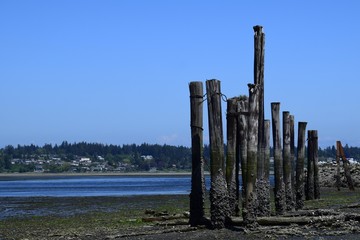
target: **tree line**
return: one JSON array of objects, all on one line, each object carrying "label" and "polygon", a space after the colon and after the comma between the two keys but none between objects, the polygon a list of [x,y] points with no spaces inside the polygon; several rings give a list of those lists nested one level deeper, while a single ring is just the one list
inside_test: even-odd
[{"label": "tree line", "polygon": [[[177,146],[153,144],[144,143],[139,145],[131,144],[119,145],[81,142],[75,143],[70,143],[65,141],[58,145],[46,144],[39,146],[33,144],[27,145],[19,145],[15,146],[9,145],[0,149],[0,171],[16,171],[25,172],[34,170],[33,164],[27,165],[15,165],[11,163],[14,159],[38,159],[49,160],[54,157],[58,158],[66,162],[70,162],[79,157],[87,157],[96,162],[100,156],[109,165],[115,167],[122,163],[134,166],[134,170],[143,171],[147,171],[152,168],[160,170],[165,170],[175,168],[181,170],[191,170],[191,148],[184,146]],[[323,149],[319,148],[319,159],[336,158],[336,149],[334,145]],[[351,157],[355,159],[360,159],[360,147],[351,147],[346,144],[344,150],[347,157]],[[208,168],[210,152],[209,145],[204,145],[205,170],[209,170]],[[143,156],[152,156],[152,159],[141,157]]]},{"label": "tree line", "polygon": [[[17,145],[16,147],[9,145],[0,150],[0,171],[10,171],[14,166],[10,163],[15,159],[37,159],[50,160],[55,158],[60,159],[65,162],[71,162],[80,157],[84,157],[89,158],[93,161],[103,161],[114,168],[120,165],[132,165],[134,170],[145,171],[155,167],[159,170],[163,170],[176,167],[178,169],[183,170],[191,169],[191,152],[190,148],[182,146],[177,146],[153,144],[144,143],[140,145],[132,144],[119,145],[81,142],[75,143],[70,143],[65,141],[58,145],[46,144],[42,146],[38,146],[33,144],[29,145]],[[151,156],[151,158],[147,158],[143,156]]]}]

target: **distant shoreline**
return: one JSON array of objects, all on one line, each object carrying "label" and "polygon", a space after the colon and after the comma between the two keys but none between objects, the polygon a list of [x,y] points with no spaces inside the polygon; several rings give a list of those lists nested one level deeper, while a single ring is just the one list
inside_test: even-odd
[{"label": "distant shoreline", "polygon": [[112,177],[110,176],[168,176],[190,176],[192,172],[132,172],[128,173],[120,172],[122,173],[114,172],[98,172],[76,173],[42,173],[32,172],[29,172],[25,173],[0,173],[0,181],[3,180],[25,179],[40,178],[54,178],[75,177],[106,176]]}]

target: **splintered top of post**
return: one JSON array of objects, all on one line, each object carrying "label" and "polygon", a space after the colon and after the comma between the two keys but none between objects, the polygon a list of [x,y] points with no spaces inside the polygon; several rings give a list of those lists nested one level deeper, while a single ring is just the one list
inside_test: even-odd
[{"label": "splintered top of post", "polygon": [[262,32],[262,29],[263,27],[259,25],[257,25],[253,27],[255,33],[256,32]]}]

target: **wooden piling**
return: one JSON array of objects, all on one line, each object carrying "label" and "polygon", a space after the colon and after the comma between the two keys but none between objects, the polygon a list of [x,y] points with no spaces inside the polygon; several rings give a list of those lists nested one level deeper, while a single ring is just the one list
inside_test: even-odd
[{"label": "wooden piling", "polygon": [[283,114],[283,171],[284,175],[285,193],[285,198],[286,210],[289,211],[293,210],[294,206],[293,200],[293,196],[291,178],[292,167],[291,162],[292,164],[291,157],[291,145],[290,118],[290,114],[288,111],[284,111]]},{"label": "wooden piling", "polygon": [[208,109],[209,135],[210,137],[210,169],[211,177],[210,200],[211,223],[213,227],[219,229],[224,228],[230,216],[229,202],[226,182],[224,174],[225,174],[225,164],[224,147],[221,104],[221,94],[220,81],[215,79],[206,81],[206,86]]},{"label": "wooden piling", "polygon": [[285,190],[283,178],[283,168],[282,149],[281,145],[280,126],[280,103],[278,102],[271,103],[272,126],[273,137],[274,157],[274,162],[275,184],[275,192],[274,190],[275,198],[275,210],[277,215],[284,214],[285,210]]},{"label": "wooden piling", "polygon": [[335,182],[336,180],[335,184],[337,188],[338,191],[342,190],[341,189],[341,183],[340,166],[340,154],[339,150],[340,151],[338,147],[338,143],[337,142],[336,155],[336,172],[334,178],[335,176]]},{"label": "wooden piling", "polygon": [[271,204],[270,197],[270,183],[269,179],[270,163],[270,120],[265,120],[264,123],[264,147],[263,151],[264,157],[263,155],[264,161],[264,167],[262,179],[258,177],[256,183],[256,187],[258,203],[257,213],[256,213],[258,217],[270,216],[271,211],[271,207],[270,204]]},{"label": "wooden piling", "polygon": [[264,121],[264,127],[265,139],[264,137],[265,143],[265,155],[264,160],[265,158],[264,165],[264,177],[270,184],[269,180],[270,172],[270,119],[269,121],[268,119]]},{"label": "wooden piling", "polygon": [[249,88],[249,106],[248,127],[247,150],[247,170],[246,185],[245,206],[243,210],[243,215],[244,221],[246,225],[252,225],[256,223],[256,205],[257,201],[256,190],[255,185],[257,177],[257,170],[258,148],[258,135],[259,103],[258,99],[259,93],[257,85],[252,84],[248,84]]},{"label": "wooden piling", "polygon": [[190,218],[189,222],[191,226],[195,226],[203,224],[204,216],[205,190],[206,192],[205,183],[204,170],[203,147],[203,82],[192,82],[189,84],[190,96],[191,122],[191,139],[192,161],[192,175],[191,182],[190,205]]},{"label": "wooden piling", "polygon": [[303,200],[304,192],[304,182],[305,178],[304,173],[305,151],[305,138],[306,128],[307,122],[299,122],[298,125],[298,136],[297,151],[296,172],[296,203],[295,207],[298,211],[298,209],[302,209],[304,205],[304,198]]},{"label": "wooden piling", "polygon": [[319,174],[318,155],[318,132],[317,130],[313,130],[312,135],[312,142],[313,148],[312,146],[313,151],[312,156],[314,160],[314,199],[320,199],[320,185]]},{"label": "wooden piling", "polygon": [[227,100],[227,142],[226,165],[226,178],[227,186],[229,194],[229,206],[231,211],[231,215],[234,216],[239,214],[239,209],[238,198],[237,189],[238,191],[237,185],[238,183],[236,179],[237,175],[236,174],[236,150],[237,128],[237,117],[238,113],[237,108],[238,98],[231,98]]},{"label": "wooden piling", "polygon": [[265,35],[262,31],[263,27],[258,25],[253,27],[254,33],[254,83],[257,87],[258,91],[259,110],[258,123],[258,152],[257,171],[257,175],[259,179],[263,179],[264,171],[264,147],[265,149],[264,143],[265,139],[264,138],[264,57],[265,49],[264,51],[265,43]]},{"label": "wooden piling", "polygon": [[313,140],[314,134],[313,130],[308,130],[308,156],[307,173],[307,177],[305,194],[306,200],[313,200],[314,198],[314,163],[315,159],[314,152],[314,147]]},{"label": "wooden piling", "polygon": [[270,201],[268,192],[267,180],[265,178],[265,143],[265,133],[264,110],[264,65],[265,43],[265,35],[262,31],[263,27],[258,25],[253,27],[254,31],[254,83],[258,88],[259,109],[258,128],[258,147],[257,170],[257,176],[256,185],[258,201],[257,215],[262,216],[267,216],[269,213],[268,205],[268,201]]},{"label": "wooden piling", "polygon": [[[247,140],[248,132],[247,128],[248,124],[248,97],[246,96],[241,96],[238,105],[240,114],[238,116],[238,136],[239,140],[238,144],[240,159],[241,164],[242,190],[242,198],[245,199],[246,185],[247,179],[246,181],[247,171]],[[244,207],[244,200],[243,202],[243,209]]]},{"label": "wooden piling", "polygon": [[293,195],[294,207],[295,205],[296,198],[295,195],[295,188],[296,178],[295,180],[296,172],[296,168],[295,149],[295,119],[294,115],[290,115],[290,146],[291,164],[291,180]]},{"label": "wooden piling", "polygon": [[348,186],[350,190],[354,191],[355,190],[353,182],[351,176],[350,170],[348,164],[348,162],[345,155],[342,145],[340,141],[337,141],[337,147],[339,154],[340,157],[342,158],[344,170],[346,179],[347,179]]}]

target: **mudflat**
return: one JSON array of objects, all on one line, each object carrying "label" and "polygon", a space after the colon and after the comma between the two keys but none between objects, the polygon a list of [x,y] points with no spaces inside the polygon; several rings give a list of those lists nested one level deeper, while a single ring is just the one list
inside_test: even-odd
[{"label": "mudflat", "polygon": [[[234,218],[234,226],[219,230],[212,230],[204,226],[192,227],[188,225],[189,196],[185,195],[140,196],[120,197],[80,197],[58,198],[41,197],[27,198],[0,198],[0,239],[150,239],[255,239],[262,238],[279,239],[283,238],[292,239],[318,239],[322,237],[329,239],[358,239],[360,235],[360,189],[353,191],[343,188],[339,192],[334,188],[321,188],[321,200],[306,201],[304,210],[287,214],[283,218],[287,220],[281,224],[265,224],[263,220],[257,228],[248,229],[241,224],[241,218]],[[209,203],[207,202],[206,213],[209,218]],[[273,222],[278,217],[272,216]]]}]

